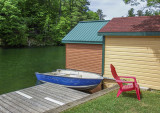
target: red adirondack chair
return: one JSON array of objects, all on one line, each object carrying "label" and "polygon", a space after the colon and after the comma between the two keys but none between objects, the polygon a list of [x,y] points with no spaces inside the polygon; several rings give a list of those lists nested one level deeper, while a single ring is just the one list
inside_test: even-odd
[{"label": "red adirondack chair", "polygon": [[[140,100],[140,92],[141,94],[140,90],[139,85],[138,85],[135,77],[127,76],[118,76],[116,72],[115,67],[111,64],[110,63],[111,72],[116,81],[120,87],[120,88],[117,94],[117,97],[119,97],[119,95],[123,92],[135,90],[137,95],[137,99]],[[135,80],[133,81],[126,81],[119,79],[121,78],[131,78]],[[129,85],[123,85],[123,83],[132,83]]]}]

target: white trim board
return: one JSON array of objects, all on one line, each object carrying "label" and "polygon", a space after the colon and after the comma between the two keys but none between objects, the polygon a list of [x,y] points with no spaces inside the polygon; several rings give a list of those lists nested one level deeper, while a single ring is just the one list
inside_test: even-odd
[{"label": "white trim board", "polygon": [[52,102],[60,105],[64,105],[65,103],[58,101],[48,97],[43,98],[45,99]]},{"label": "white trim board", "polygon": [[16,91],[16,93],[29,99],[33,98],[32,97],[26,94],[19,91]]}]

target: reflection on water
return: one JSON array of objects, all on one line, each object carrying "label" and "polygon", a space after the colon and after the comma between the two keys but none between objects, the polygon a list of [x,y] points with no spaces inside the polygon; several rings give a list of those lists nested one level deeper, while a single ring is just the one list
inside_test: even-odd
[{"label": "reflection on water", "polygon": [[32,86],[36,84],[36,78],[34,73],[37,72],[49,72],[55,70],[59,68],[65,68],[65,47],[63,46],[61,47],[48,47],[28,48],[24,48],[4,49],[0,48],[0,94],[5,93]]}]

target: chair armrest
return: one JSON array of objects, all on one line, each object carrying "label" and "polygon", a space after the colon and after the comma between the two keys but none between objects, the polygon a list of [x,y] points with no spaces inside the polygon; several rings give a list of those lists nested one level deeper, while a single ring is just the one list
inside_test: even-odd
[{"label": "chair armrest", "polygon": [[121,78],[130,78],[134,79],[135,83],[137,83],[136,78],[137,77],[127,76],[118,76]]},{"label": "chair armrest", "polygon": [[132,81],[126,81],[120,80],[116,80],[116,82],[127,83],[136,83]]}]

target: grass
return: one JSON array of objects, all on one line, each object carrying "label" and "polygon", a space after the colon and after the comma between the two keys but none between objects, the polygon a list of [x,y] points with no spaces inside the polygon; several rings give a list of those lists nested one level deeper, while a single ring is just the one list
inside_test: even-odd
[{"label": "grass", "polygon": [[138,99],[136,97],[135,91],[127,92],[122,93],[119,97],[120,98],[116,98],[117,90],[112,92],[111,92],[103,96],[102,96],[90,101],[75,107],[67,110],[62,113],[159,113],[160,111],[160,92],[156,91],[153,92],[149,91],[141,91],[141,101],[138,101]]}]

